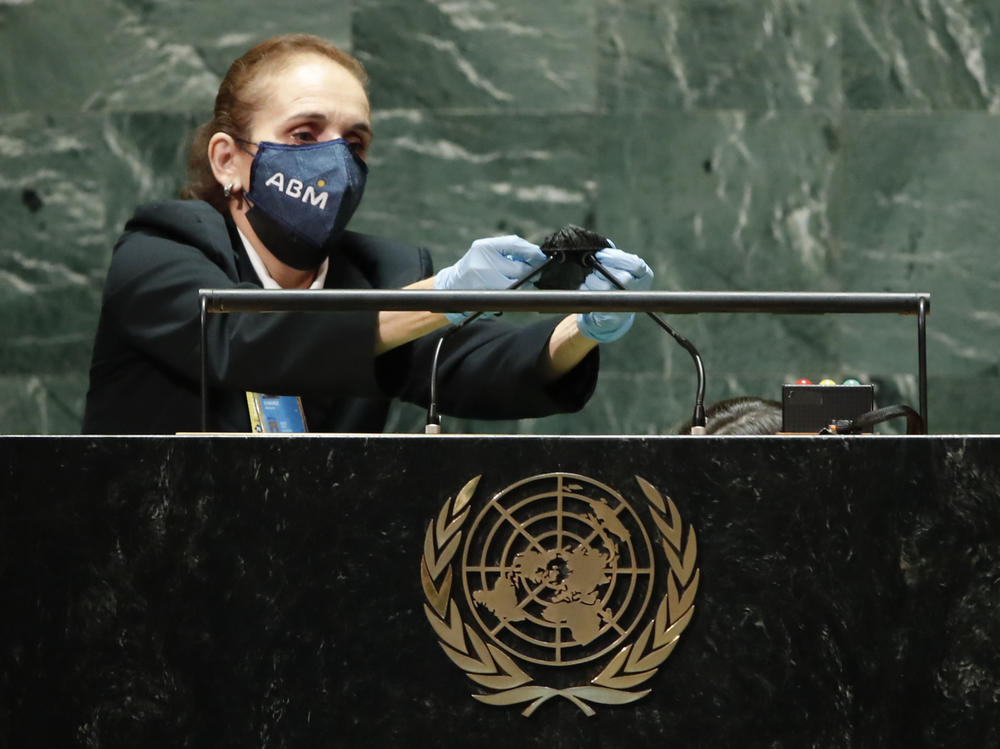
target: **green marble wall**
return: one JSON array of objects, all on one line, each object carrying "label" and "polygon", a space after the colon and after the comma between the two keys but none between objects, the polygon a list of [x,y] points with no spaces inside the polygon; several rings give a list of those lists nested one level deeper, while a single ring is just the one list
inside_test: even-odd
[{"label": "green marble wall", "polygon": [[[468,0],[302,0],[293,9],[256,2],[249,9],[211,0],[0,0],[0,433],[70,433],[78,431],[102,280],[114,239],[136,203],[172,196],[182,180],[185,136],[208,112],[220,75],[233,57],[261,38],[284,31],[312,30],[354,51],[372,73],[376,137],[368,192],[353,227],[427,244],[440,265],[457,257],[475,237],[511,231],[536,240],[569,221],[592,227],[648,258],[662,290],[931,291],[934,305],[928,322],[931,431],[995,432],[1000,424],[997,289],[993,244],[1000,227],[1000,4],[983,0]],[[677,316],[672,323],[698,345],[706,362],[709,402],[736,394],[778,395],[781,383],[802,376],[858,376],[879,385],[879,403],[916,402],[916,332],[911,317]],[[657,433],[689,414],[694,372],[687,354],[642,319],[627,338],[605,347],[598,395],[580,415],[498,426],[502,432]],[[412,432],[422,420],[415,408],[399,408],[391,425]],[[451,422],[447,431],[497,429],[497,425]]]}]

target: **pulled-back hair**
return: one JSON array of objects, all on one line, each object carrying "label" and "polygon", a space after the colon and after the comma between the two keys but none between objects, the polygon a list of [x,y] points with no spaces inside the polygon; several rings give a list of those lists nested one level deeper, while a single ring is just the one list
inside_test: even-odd
[{"label": "pulled-back hair", "polygon": [[782,430],[782,410],[780,402],[749,396],[731,398],[715,403],[706,410],[707,433],[722,435],[759,435],[776,434]]},{"label": "pulled-back hair", "polygon": [[363,67],[355,58],[324,39],[310,34],[287,34],[274,37],[259,43],[233,62],[220,85],[215,101],[213,117],[194,131],[189,149],[187,182],[180,192],[180,198],[206,200],[222,213],[226,211],[226,201],[221,187],[215,179],[208,157],[208,145],[214,133],[221,132],[236,138],[246,139],[249,135],[253,116],[261,107],[259,84],[264,75],[275,72],[293,56],[303,53],[315,53],[331,59],[356,77],[367,91],[368,79]]},{"label": "pulled-back hair", "polygon": [[[779,402],[752,396],[740,396],[719,401],[706,408],[706,433],[713,435],[771,435],[782,431],[782,407]],[[676,434],[686,434],[690,433],[690,421],[686,421],[673,428]]]}]

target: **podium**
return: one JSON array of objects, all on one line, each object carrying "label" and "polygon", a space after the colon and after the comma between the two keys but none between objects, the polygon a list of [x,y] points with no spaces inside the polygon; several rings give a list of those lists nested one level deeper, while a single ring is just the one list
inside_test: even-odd
[{"label": "podium", "polygon": [[[994,437],[735,437],[241,436],[173,437],[0,437],[3,606],[0,669],[0,734],[7,746],[168,747],[328,747],[985,746],[1000,742],[1000,587],[1000,441]],[[636,607],[636,628],[617,618],[621,639],[599,658],[563,668],[520,659],[501,632],[513,624],[474,600],[460,549],[447,556],[445,535],[427,534],[461,494],[468,509],[455,550],[491,527],[483,510],[517,485],[564,480],[565,492],[594,497],[600,485],[625,500],[648,531],[657,574],[646,607]],[[690,616],[671,650],[642,682],[617,691],[647,694],[624,704],[567,695],[599,674],[624,675],[607,664],[625,646],[644,656],[667,624],[656,622],[658,603],[691,591],[694,564],[698,578]],[[450,657],[427,590],[436,591],[459,614],[447,626],[477,632],[487,652],[510,656],[537,686],[559,692],[531,707],[505,682],[488,688],[469,676],[484,659],[473,645],[462,664]],[[566,530],[562,547],[615,547],[618,561],[641,557],[638,525],[629,532],[608,532],[603,541]],[[520,567],[524,578],[554,580],[545,606],[569,594],[564,569]],[[664,531],[680,527],[679,558],[664,560]],[[507,567],[486,579],[521,585]],[[605,504],[627,526],[631,516],[609,498]],[[487,704],[472,695],[500,695],[511,704]],[[564,625],[562,639],[585,639]]]}]

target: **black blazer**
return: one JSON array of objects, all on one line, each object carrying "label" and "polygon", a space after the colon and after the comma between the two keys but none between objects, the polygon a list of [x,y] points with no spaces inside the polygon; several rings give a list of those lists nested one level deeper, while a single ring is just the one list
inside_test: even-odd
[{"label": "black blazer", "polygon": [[[233,223],[202,201],[171,201],[139,207],[113,250],[94,346],[83,428],[84,433],[171,433],[201,430],[199,288],[261,288]],[[248,432],[250,427],[245,391],[302,395],[310,432],[375,432],[383,430],[390,401],[396,397],[425,406],[433,348],[442,330],[377,357],[374,353],[377,311],[317,313],[211,314],[207,323],[210,397],[209,430]],[[555,323],[551,318],[521,328],[486,319],[469,325],[448,340],[440,365],[440,396],[442,412],[472,418],[519,418],[580,409],[591,395],[597,377],[596,351],[560,382],[547,386],[540,381],[536,365]],[[433,274],[427,250],[350,231],[343,233],[332,253],[325,288],[398,288]]]}]

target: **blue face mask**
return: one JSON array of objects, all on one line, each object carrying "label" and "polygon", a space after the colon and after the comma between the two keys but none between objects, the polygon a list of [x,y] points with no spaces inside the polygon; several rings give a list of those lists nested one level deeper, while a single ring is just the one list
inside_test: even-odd
[{"label": "blue face mask", "polygon": [[314,144],[296,146],[260,141],[251,166],[250,187],[246,195],[252,205],[246,217],[263,244],[281,261],[298,270],[314,270],[328,257],[330,242],[342,232],[360,202],[366,182],[367,166],[344,138]]}]

